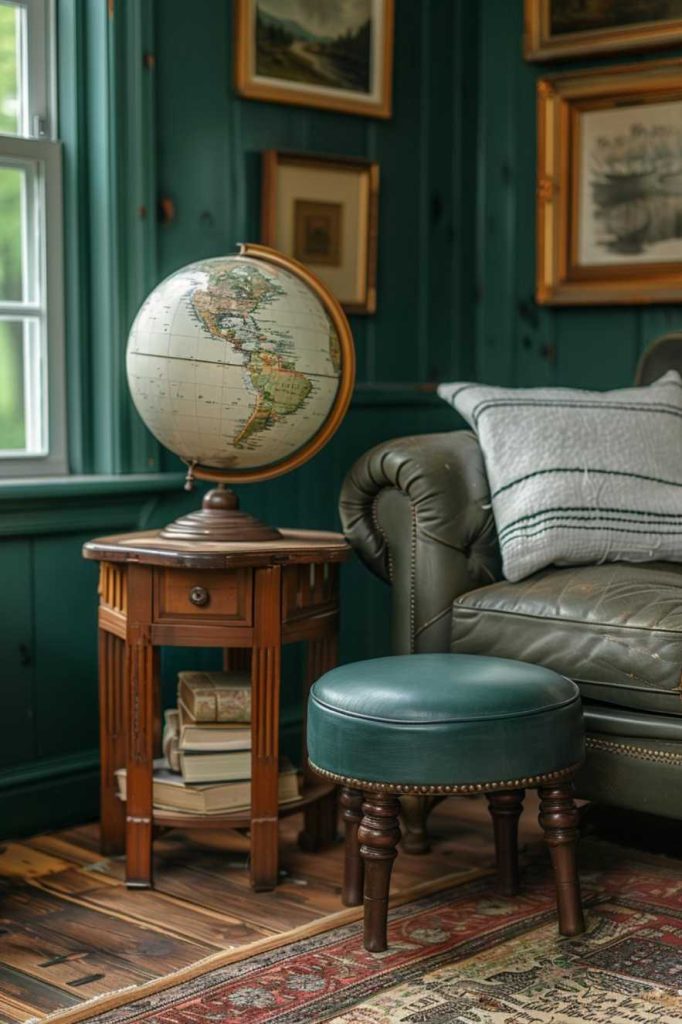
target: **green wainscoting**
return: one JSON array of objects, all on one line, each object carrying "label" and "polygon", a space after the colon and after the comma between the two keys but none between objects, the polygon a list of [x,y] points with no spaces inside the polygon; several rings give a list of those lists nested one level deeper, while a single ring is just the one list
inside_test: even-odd
[{"label": "green wainscoting", "polygon": [[[473,232],[475,227],[475,6],[468,0],[397,0],[395,116],[388,122],[239,100],[232,90],[231,6],[228,0],[115,0],[110,17],[107,0],[58,0],[60,105],[65,164],[70,449],[74,471],[88,475],[64,482],[0,484],[0,564],[4,584],[0,600],[1,710],[6,728],[0,751],[0,817],[3,837],[94,817],[97,803],[96,567],[80,558],[81,543],[93,536],[159,525],[198,504],[201,493],[183,494],[178,461],[162,452],[142,426],[125,393],[123,354],[128,326],[145,292],[173,269],[198,258],[232,251],[239,240],[258,240],[261,149],[271,147],[365,156],[381,162],[378,313],[353,319],[358,355],[358,389],[342,429],[317,459],[289,477],[240,489],[244,505],[271,522],[295,526],[337,528],[336,498],[346,470],[367,447],[393,436],[454,427],[453,413],[419,385],[472,372],[475,359]],[[343,573],[342,657],[348,661],[388,650],[388,590],[355,563]],[[283,742],[294,751],[300,739],[300,652],[293,649],[285,664]],[[164,697],[170,701],[178,667],[215,664],[216,653],[195,650],[163,654]],[[171,224],[156,224],[156,196],[171,197],[177,217]]]}]

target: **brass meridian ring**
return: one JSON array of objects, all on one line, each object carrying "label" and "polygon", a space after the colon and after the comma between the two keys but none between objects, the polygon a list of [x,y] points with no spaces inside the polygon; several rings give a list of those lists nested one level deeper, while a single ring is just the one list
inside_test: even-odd
[{"label": "brass meridian ring", "polygon": [[583,762],[578,762],[566,768],[528,777],[490,782],[449,785],[418,785],[371,781],[347,777],[322,769],[309,760],[310,768],[317,774],[338,784],[353,788],[369,791],[394,793],[400,795],[427,795],[468,794],[484,792],[493,792],[508,789],[531,788],[564,779],[574,775]]}]

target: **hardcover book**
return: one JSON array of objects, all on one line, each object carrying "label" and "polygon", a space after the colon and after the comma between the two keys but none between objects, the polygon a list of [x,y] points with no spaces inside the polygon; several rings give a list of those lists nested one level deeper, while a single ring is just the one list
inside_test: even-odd
[{"label": "hardcover book", "polygon": [[164,725],[162,739],[162,746],[163,754],[171,771],[180,773],[179,744],[179,718],[177,709],[172,709],[167,709],[164,713]]},{"label": "hardcover book", "polygon": [[211,752],[233,750],[249,750],[251,746],[251,734],[250,727],[234,726],[227,723],[208,723],[198,724],[193,721],[181,702],[178,708],[168,709],[165,713],[165,721],[163,737],[164,754],[171,760],[169,753],[173,744],[180,750],[206,753]]},{"label": "hardcover book", "polygon": [[[176,774],[167,769],[165,760],[154,761],[153,790],[153,800],[155,808],[193,814],[223,814],[250,808],[251,782],[246,780],[204,785],[188,785]],[[279,804],[290,803],[298,799],[300,795],[298,777],[295,769],[289,762],[283,761],[280,768],[279,783]],[[119,798],[126,800],[126,768],[116,770],[116,774]]]},{"label": "hardcover book", "polygon": [[178,723],[178,743],[180,751],[188,751],[205,753],[219,751],[242,750],[251,750],[251,726],[224,722],[195,722],[181,699],[177,707]]},{"label": "hardcover book", "polygon": [[178,674],[178,697],[184,704],[191,718],[196,722],[251,722],[251,690],[250,675],[248,671],[217,672],[183,671]]},{"label": "hardcover book", "polygon": [[180,771],[185,782],[192,783],[207,783],[251,779],[251,750],[237,751],[202,753],[180,751],[178,756]]},{"label": "hardcover book", "polygon": [[186,712],[182,709],[168,709],[165,713],[165,722],[163,734],[163,752],[171,771],[181,773],[186,782],[215,782],[251,778],[251,742],[250,729],[235,729],[228,726],[209,723],[202,726],[186,721]]}]

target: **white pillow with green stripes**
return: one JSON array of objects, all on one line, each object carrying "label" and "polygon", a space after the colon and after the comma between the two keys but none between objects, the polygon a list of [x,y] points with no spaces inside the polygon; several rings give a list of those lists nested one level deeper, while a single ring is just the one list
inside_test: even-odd
[{"label": "white pillow with green stripes", "polygon": [[441,384],[437,393],[454,407],[477,433],[486,466],[505,577],[515,582],[548,565],[593,564],[608,561],[642,562],[656,560],[682,561],[682,380],[676,371],[670,371],[652,385],[602,393],[562,388],[511,389],[467,383]]}]

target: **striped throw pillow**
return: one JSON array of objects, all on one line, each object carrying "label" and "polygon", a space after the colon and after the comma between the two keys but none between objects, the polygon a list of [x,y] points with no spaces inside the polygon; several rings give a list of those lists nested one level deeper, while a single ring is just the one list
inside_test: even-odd
[{"label": "striped throw pillow", "polygon": [[682,380],[676,371],[670,371],[650,386],[601,393],[561,388],[508,389],[471,383],[442,383],[437,392],[458,411],[477,433],[487,470],[505,577],[515,582],[548,565],[593,564],[608,561],[682,560]]}]

